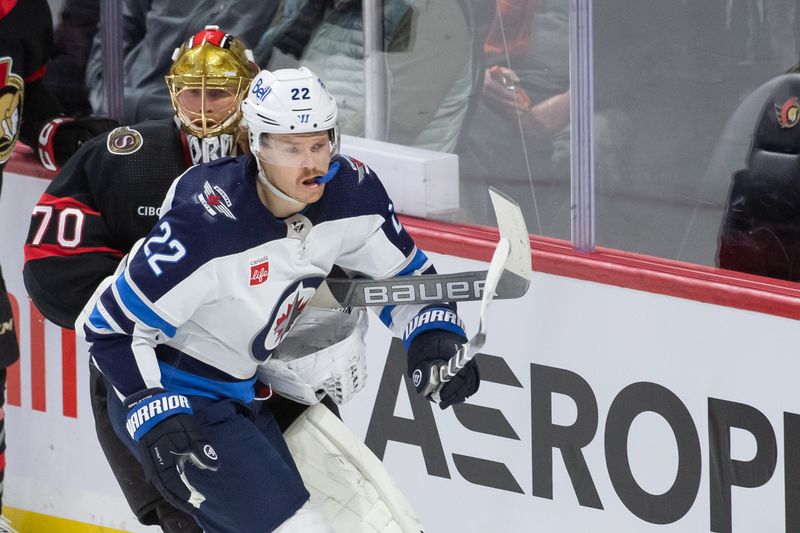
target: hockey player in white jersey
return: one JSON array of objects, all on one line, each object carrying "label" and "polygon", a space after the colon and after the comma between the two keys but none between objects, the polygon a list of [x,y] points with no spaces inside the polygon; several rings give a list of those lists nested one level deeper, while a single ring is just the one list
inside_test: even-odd
[{"label": "hockey player in white jersey", "polygon": [[[191,513],[206,532],[330,531],[322,514],[308,503],[309,495],[270,411],[260,410],[253,390],[258,370],[284,340],[335,263],[353,275],[375,278],[433,273],[433,266],[396,219],[391,201],[374,172],[354,159],[340,154],[335,101],[315,75],[303,68],[260,72],[241,106],[253,155],[223,159],[190,168],[172,184],[161,210],[161,217],[149,235],[136,244],[115,273],[100,285],[76,324],[90,344],[92,360],[118,395],[109,395],[109,414],[117,433],[142,464],[150,479],[171,503]],[[454,305],[442,302],[431,305],[399,305],[379,309],[380,319],[405,341],[410,372],[419,391],[424,390],[431,365],[448,360],[466,339]],[[439,393],[441,408],[463,401],[476,391],[480,382],[476,365],[471,361]]]}]

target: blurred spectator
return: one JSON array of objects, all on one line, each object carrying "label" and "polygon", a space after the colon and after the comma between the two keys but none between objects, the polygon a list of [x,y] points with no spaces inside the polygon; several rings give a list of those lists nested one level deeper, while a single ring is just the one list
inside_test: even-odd
[{"label": "blurred spectator", "polygon": [[[764,10],[745,9],[742,5],[728,16],[724,13],[698,13],[700,9],[709,10],[710,6],[686,6],[695,17],[704,16],[712,21],[692,30],[677,76],[690,79],[694,98],[683,97],[684,105],[693,105],[693,123],[696,134],[692,136],[692,147],[701,151],[703,158],[686,153],[683,167],[706,167],[701,180],[683,188],[684,194],[697,200],[685,231],[679,259],[707,265],[719,265],[721,221],[726,218],[733,175],[747,167],[751,154],[755,127],[761,120],[762,110],[777,86],[785,77],[777,72],[800,72],[800,65],[788,66],[796,62],[800,48],[800,7],[795,0],[775,0],[764,5]],[[712,149],[697,140],[708,136],[716,141]],[[694,119],[700,112],[704,115],[702,122]],[[743,32],[734,28],[750,28]],[[711,130],[709,136],[702,130]]]},{"label": "blurred spectator", "polygon": [[[624,188],[598,192],[598,244],[707,265],[715,264],[720,227],[733,173],[743,168],[751,146],[753,128],[770,88],[758,86],[795,62],[797,0],[690,2],[595,0],[595,89],[606,92],[615,85],[632,120],[634,131],[623,150]],[[610,11],[617,19],[607,16],[603,27],[597,19]],[[607,66],[616,57],[617,68]],[[602,184],[605,176],[598,175],[598,182]]]},{"label": "blurred spectator", "polygon": [[43,79],[44,84],[59,100],[69,116],[82,116],[90,114],[92,110],[88,97],[88,90],[85,78],[86,70],[93,39],[97,31],[100,15],[100,0],[66,0],[60,13],[60,21],[55,30],[53,51],[48,61],[48,70]]},{"label": "blurred spectator", "polygon": [[710,160],[700,182],[695,196],[696,204],[687,225],[682,254],[678,259],[707,265],[719,265],[718,258],[720,232],[731,190],[732,176],[737,172],[746,167],[753,142],[754,124],[758,124],[765,104],[778,83],[784,78],[779,76],[769,80],[758,87],[741,102],[731,113],[710,155]]},{"label": "blurred spectator", "polygon": [[[268,0],[123,0],[122,12],[123,20],[122,25],[124,92],[124,122],[133,123],[150,118],[165,118],[173,115],[169,96],[163,89],[164,76],[168,73],[173,52],[179,45],[208,24],[214,24],[237,36],[247,45],[251,46],[259,41],[269,26],[281,2]],[[94,40],[87,70],[87,83],[90,88],[89,98],[93,109],[99,113],[105,111],[104,88],[102,72],[100,34]]]},{"label": "blurred spectator", "polygon": [[[384,19],[384,47],[386,56],[389,98],[385,138],[390,142],[445,152],[456,152],[480,78],[481,45],[491,20],[493,6],[484,0],[388,0],[383,3]],[[271,68],[295,66],[301,62],[319,75],[337,97],[342,134],[364,136],[364,41],[362,2],[350,0],[306,0],[302,5],[294,8],[292,17],[287,17],[271,38],[274,49],[266,47],[272,57],[259,60]],[[256,58],[264,46],[256,48]]]},{"label": "blurred spectator", "polygon": [[800,74],[791,73],[770,81],[772,89],[761,109],[756,125],[745,168],[733,174],[731,188],[720,237],[718,257],[718,265],[723,268],[793,281],[800,281],[800,156]]},{"label": "blurred spectator", "polygon": [[[532,232],[568,238],[570,201],[569,188],[570,152],[569,119],[569,3],[558,0],[496,0],[496,15],[484,47],[487,67],[484,74],[483,93],[469,130],[469,151],[461,165],[462,186],[462,205],[473,221],[485,224],[493,221],[486,191],[487,185],[496,185],[520,202]],[[596,161],[604,176],[616,180],[620,178],[620,148],[629,136],[630,124],[625,113],[597,97],[594,123]]]}]

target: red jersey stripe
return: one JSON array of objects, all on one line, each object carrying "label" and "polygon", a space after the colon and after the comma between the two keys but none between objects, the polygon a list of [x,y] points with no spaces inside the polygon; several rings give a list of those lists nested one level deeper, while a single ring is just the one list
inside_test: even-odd
[{"label": "red jersey stripe", "polygon": [[42,65],[41,67],[23,79],[25,83],[30,83],[36,81],[44,76],[46,72],[46,65]]},{"label": "red jersey stripe", "polygon": [[17,4],[17,0],[0,0],[0,19],[4,18]]},{"label": "red jersey stripe", "polygon": [[24,247],[24,262],[52,257],[62,257],[71,256],[89,253],[105,253],[110,254],[116,257],[122,258],[125,254],[120,251],[109,247],[79,247],[70,249],[51,244],[44,244],[35,247],[27,243]]},{"label": "red jersey stripe", "polygon": [[43,194],[38,203],[40,205],[52,205],[57,210],[61,210],[70,207],[74,207],[79,209],[86,214],[91,215],[101,216],[100,212],[73,198],[67,197],[63,198],[55,197],[46,193]]}]

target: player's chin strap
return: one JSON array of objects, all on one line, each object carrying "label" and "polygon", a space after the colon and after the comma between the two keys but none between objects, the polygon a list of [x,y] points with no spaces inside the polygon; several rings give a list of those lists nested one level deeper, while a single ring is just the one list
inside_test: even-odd
[{"label": "player's chin strap", "polygon": [[283,200],[288,202],[292,205],[297,207],[301,209],[305,207],[306,204],[304,204],[287,195],[278,189],[277,187],[267,180],[260,168],[259,170],[258,175],[258,180],[270,191],[277,196]]}]

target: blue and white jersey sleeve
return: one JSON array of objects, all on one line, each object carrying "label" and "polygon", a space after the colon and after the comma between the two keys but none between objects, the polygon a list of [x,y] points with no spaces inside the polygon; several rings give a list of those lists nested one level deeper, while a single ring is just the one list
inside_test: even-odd
[{"label": "blue and white jersey sleeve", "polygon": [[[379,181],[376,188],[380,191],[373,196],[374,208],[372,215],[354,218],[351,223],[353,227],[351,248],[337,258],[336,263],[353,273],[374,279],[384,279],[392,277],[432,274],[436,271],[431,261],[424,252],[417,247],[395,214],[393,205]],[[377,311],[381,320],[396,335],[402,338],[407,348],[416,335],[431,329],[444,329],[465,336],[463,324],[458,317],[454,303],[441,302],[433,305],[425,304],[386,306]]]},{"label": "blue and white jersey sleeve", "polygon": [[[116,273],[104,281],[87,304],[79,321],[87,340],[91,345],[90,352],[95,363],[123,397],[148,388],[163,387],[155,347],[175,337],[178,327],[190,318],[195,309],[213,295],[215,284],[213,264],[199,264],[191,253],[192,224],[167,211],[148,236],[138,242],[122,262]],[[175,183],[169,192],[174,193]]]}]

